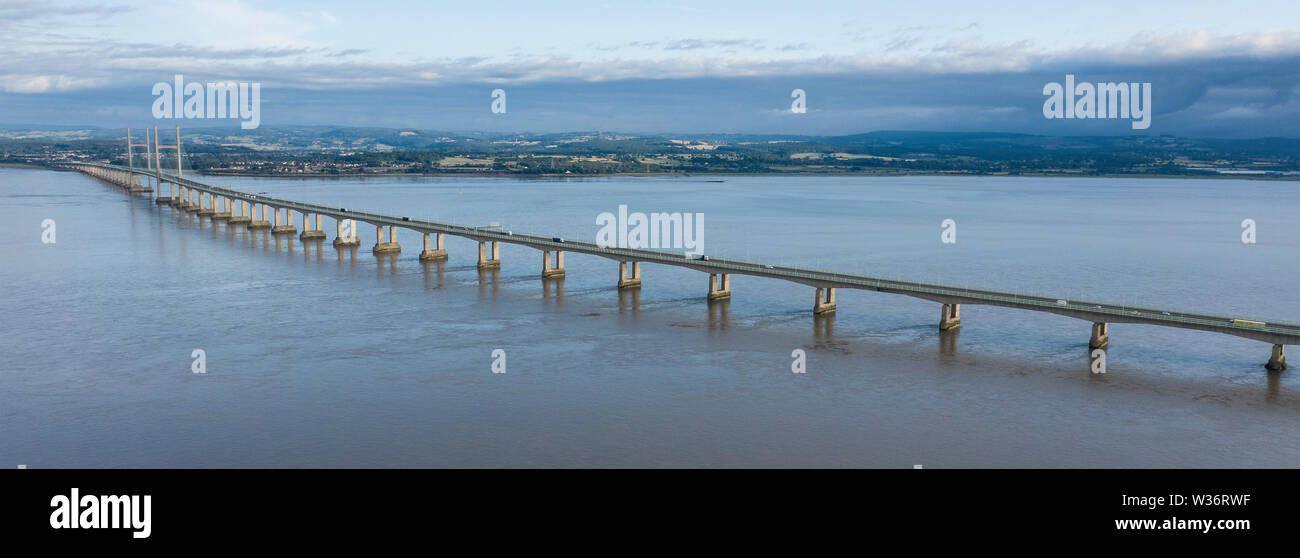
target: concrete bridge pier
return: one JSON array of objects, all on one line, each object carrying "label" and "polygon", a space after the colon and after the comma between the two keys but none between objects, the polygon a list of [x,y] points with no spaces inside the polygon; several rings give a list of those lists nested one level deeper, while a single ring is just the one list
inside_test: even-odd
[{"label": "concrete bridge pier", "polygon": [[730,274],[709,274],[709,290],[707,296],[707,301],[729,300],[731,296],[730,283]]},{"label": "concrete bridge pier", "polygon": [[815,301],[813,312],[814,315],[818,315],[832,313],[836,311],[835,294],[835,288],[816,288]]},{"label": "concrete bridge pier", "polygon": [[619,274],[620,278],[617,286],[619,290],[630,289],[639,289],[641,286],[640,262],[632,262],[632,275],[629,277],[627,273],[628,262],[619,262]]},{"label": "concrete bridge pier", "polygon": [[389,241],[384,243],[383,238],[384,226],[378,225],[376,231],[376,242],[372,249],[372,253],[376,254],[387,253],[396,253],[401,251],[401,247],[396,240],[396,226],[388,226],[389,237]]},{"label": "concrete bridge pier", "polygon": [[[272,228],[272,224],[268,219],[267,213],[268,207],[264,204],[254,204],[250,213],[251,220],[246,227],[250,230],[255,230],[268,229]],[[260,206],[260,220],[258,217],[258,209]]]},{"label": "concrete bridge pier", "polygon": [[549,251],[542,251],[542,278],[561,277],[565,275],[564,260],[564,251],[556,251],[555,261],[556,261],[555,267],[551,267],[551,259]]},{"label": "concrete bridge pier", "polygon": [[1279,371],[1288,369],[1285,359],[1285,352],[1284,345],[1280,344],[1275,344],[1272,348],[1270,359],[1266,365],[1266,369],[1273,371]]},{"label": "concrete bridge pier", "polygon": [[945,331],[957,328],[961,326],[960,313],[960,304],[943,304],[941,311],[941,320],[939,326],[939,331]]},{"label": "concrete bridge pier", "polygon": [[249,212],[249,204],[244,200],[230,200],[236,204],[232,209],[229,223],[233,225],[238,224],[246,224],[251,222],[251,218]]},{"label": "concrete bridge pier", "polygon": [[[360,240],[356,233],[356,224],[353,220],[349,236],[344,236],[344,219],[338,219],[336,222],[337,231],[335,240],[333,242],[333,246],[338,247],[352,247],[359,246]],[[317,215],[318,223],[319,227],[319,215]]]},{"label": "concrete bridge pier", "polygon": [[294,234],[298,231],[293,224],[292,209],[284,208],[285,217],[285,221],[282,225],[280,216],[281,212],[281,208],[274,208],[274,225],[271,231],[273,235]]},{"label": "concrete bridge pier", "polygon": [[190,189],[187,201],[188,202],[184,208],[185,211],[189,213],[197,213],[202,209],[201,205],[202,201],[202,192]]},{"label": "concrete bridge pier", "polygon": [[485,241],[479,241],[479,256],[477,264],[478,269],[494,269],[500,267],[499,250],[499,244],[496,240],[491,242],[491,258],[487,258],[487,249]]},{"label": "concrete bridge pier", "polygon": [[199,216],[214,216],[216,213],[216,205],[217,201],[215,195],[207,194],[200,194],[200,205],[198,213]]},{"label": "concrete bridge pier", "polygon": [[1109,340],[1108,331],[1108,323],[1103,322],[1093,323],[1091,336],[1089,344],[1089,349],[1104,349],[1108,347]]},{"label": "concrete bridge pier", "polygon": [[213,201],[213,206],[214,212],[211,217],[212,221],[229,220],[231,217],[231,199],[214,196]]},{"label": "concrete bridge pier", "polygon": [[131,186],[129,190],[130,193],[137,193],[152,192],[153,188],[144,184],[145,180],[148,176],[132,174],[131,177]]},{"label": "concrete bridge pier", "polygon": [[157,191],[158,196],[155,201],[155,203],[161,205],[166,204],[170,204],[175,194],[174,191],[174,185],[168,184],[172,190],[168,196],[162,196],[162,184],[160,180]]},{"label": "concrete bridge pier", "polygon": [[[441,233],[424,233],[423,237],[424,245],[423,249],[419,256],[419,261],[444,261],[448,259],[448,255],[444,247],[444,235]],[[436,247],[432,246],[434,241],[436,241]],[[436,239],[432,239],[431,235],[436,236]]]},{"label": "concrete bridge pier", "polygon": [[[315,229],[311,228],[308,214],[303,212],[303,230],[299,237],[301,241],[321,240],[327,237],[322,228],[320,213],[315,215]],[[341,233],[341,224],[340,231]]]}]

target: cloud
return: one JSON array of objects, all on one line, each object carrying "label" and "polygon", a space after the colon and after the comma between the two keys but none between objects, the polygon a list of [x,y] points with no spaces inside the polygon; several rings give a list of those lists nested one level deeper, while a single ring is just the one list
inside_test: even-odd
[{"label": "cloud", "polygon": [[677,50],[693,50],[724,47],[729,48],[739,47],[748,48],[754,50],[763,50],[765,47],[765,42],[761,40],[735,39],[721,40],[691,39],[683,39],[681,40],[671,41],[664,45],[664,50],[668,51]]},{"label": "cloud", "polygon": [[52,2],[23,0],[0,2],[0,22],[14,23],[19,22],[28,22],[70,17],[91,16],[101,18],[131,12],[132,8],[120,6],[112,6],[101,4],[63,4]]},{"label": "cloud", "polygon": [[81,78],[62,75],[2,75],[0,79],[0,90],[9,93],[24,93],[28,94],[54,92],[60,92],[104,86],[105,80],[98,78]]}]

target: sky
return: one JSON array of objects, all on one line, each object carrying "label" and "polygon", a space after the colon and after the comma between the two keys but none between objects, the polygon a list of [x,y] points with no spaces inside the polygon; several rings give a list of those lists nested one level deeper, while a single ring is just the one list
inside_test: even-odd
[{"label": "sky", "polygon": [[[346,125],[460,131],[528,132],[607,131],[634,133],[737,133],[834,135],[886,130],[987,131],[1066,135],[1165,134],[1208,137],[1300,136],[1300,3],[1292,1],[1228,2],[1023,2],[913,1],[575,2],[330,2],[83,2],[0,0],[0,124],[116,127],[175,124],[152,116],[153,86],[182,74],[187,82],[234,81],[261,84],[261,125]],[[1044,84],[1064,81],[1067,73],[1080,82],[1152,83],[1150,128],[1135,131],[1127,120],[1048,119],[1043,116]],[[506,113],[491,112],[493,89],[506,91]],[[793,89],[805,91],[806,113],[791,112]],[[182,126],[231,125],[231,120],[184,120]]]}]

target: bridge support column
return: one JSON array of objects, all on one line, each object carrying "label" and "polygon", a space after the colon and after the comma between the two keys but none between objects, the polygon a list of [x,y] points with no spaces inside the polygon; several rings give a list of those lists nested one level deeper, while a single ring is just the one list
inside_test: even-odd
[{"label": "bridge support column", "polygon": [[960,304],[943,304],[941,311],[941,318],[939,326],[939,331],[945,331],[957,328],[961,326],[960,313]]},{"label": "bridge support column", "polygon": [[[216,209],[217,200],[215,194],[200,194],[200,209],[197,215],[204,216],[215,216],[217,207]],[[207,199],[203,198],[206,195]]]},{"label": "bridge support column", "polygon": [[1273,371],[1279,371],[1288,369],[1285,359],[1285,352],[1284,345],[1279,344],[1275,344],[1272,348],[1270,359],[1266,365],[1266,369]]},{"label": "bridge support column", "polygon": [[[325,232],[321,228],[321,217],[319,212],[316,216],[316,228],[312,230],[312,224],[307,213],[303,213],[303,233],[298,235],[299,241],[320,241],[320,239],[325,238]],[[362,242],[358,238],[357,243]]]},{"label": "bridge support column", "polygon": [[555,267],[551,267],[551,259],[549,251],[542,251],[542,278],[561,277],[565,275],[564,260],[564,251],[556,251],[556,263]]},{"label": "bridge support column", "polygon": [[214,212],[210,218],[214,221],[227,220],[231,218],[231,208],[230,199],[214,196],[213,201],[213,206]]},{"label": "bridge support column", "polygon": [[709,274],[709,289],[707,297],[707,301],[727,300],[731,297],[730,282],[730,274]]},{"label": "bridge support column", "polygon": [[617,286],[619,290],[630,289],[639,289],[642,283],[640,269],[640,262],[632,262],[632,275],[629,277],[627,273],[628,262],[620,262],[619,267],[619,274],[620,278]]},{"label": "bridge support column", "polygon": [[[420,261],[444,261],[448,259],[448,255],[443,245],[444,237],[442,233],[424,233],[423,237],[424,245],[423,249],[419,256]],[[436,241],[436,247],[433,245]]]},{"label": "bridge support column", "polygon": [[[344,237],[343,219],[337,219],[336,223],[337,229],[336,239],[332,242],[334,247],[346,247],[359,246],[360,242],[359,237],[356,236],[356,224],[354,220],[350,231],[350,236]],[[318,213],[317,218],[317,224],[319,228],[320,217]]]},{"label": "bridge support column", "polygon": [[284,224],[281,224],[280,215],[281,210],[277,207],[275,210],[274,227],[272,229],[272,234],[294,234],[298,231],[293,224],[292,209],[284,208],[285,216]]},{"label": "bridge support column", "polygon": [[835,288],[817,288],[815,295],[815,302],[813,310],[813,315],[818,315],[834,313],[836,309],[835,296]]},{"label": "bridge support column", "polygon": [[[251,220],[246,227],[251,230],[270,229],[272,225],[268,218],[267,211],[269,208],[264,204],[253,204],[250,214]],[[260,205],[260,220],[258,217],[258,209]]]},{"label": "bridge support column", "polygon": [[228,222],[231,224],[246,224],[251,222],[251,218],[249,215],[249,205],[246,201],[231,199],[230,201],[235,204],[231,210],[231,217]]},{"label": "bridge support column", "polygon": [[478,269],[491,269],[500,267],[499,252],[499,244],[496,240],[491,242],[491,258],[487,258],[487,246],[485,241],[479,241],[479,257],[477,265]]},{"label": "bridge support column", "polygon": [[376,254],[387,253],[393,253],[400,252],[401,248],[396,239],[396,226],[388,226],[389,238],[388,242],[383,242],[383,225],[378,225],[377,232],[376,243],[372,249],[372,253]]},{"label": "bridge support column", "polygon": [[1092,331],[1089,346],[1090,349],[1103,349],[1107,347],[1109,342],[1108,327],[1108,323],[1102,322],[1092,324]]}]

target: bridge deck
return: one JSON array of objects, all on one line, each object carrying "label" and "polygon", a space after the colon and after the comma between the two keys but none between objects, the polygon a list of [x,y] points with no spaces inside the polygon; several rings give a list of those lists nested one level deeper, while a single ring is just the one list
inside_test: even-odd
[{"label": "bridge deck", "polygon": [[[785,280],[822,288],[839,288],[868,290],[906,295],[946,304],[981,304],[1048,312],[1094,322],[1149,324],[1222,333],[1282,345],[1300,344],[1300,324],[1273,320],[1130,306],[1093,301],[1080,301],[1042,295],[1033,295],[939,284],[886,279],[868,276],[773,265],[730,259],[712,258],[706,261],[686,257],[682,252],[623,248],[603,248],[593,243],[565,240],[559,243],[552,238],[492,229],[448,224],[293,201],[232,190],[165,173],[134,169],[135,173],[211,194],[305,213],[325,215],[337,219],[351,219],[377,226],[395,226],[423,233],[440,233],[482,241],[491,241],[526,246],[541,250],[583,253],[619,261],[636,261],[684,267],[708,273],[747,275]],[[96,163],[78,163],[71,166],[81,165],[128,172],[126,167]],[[1234,319],[1265,323],[1261,325],[1235,323]]]}]

